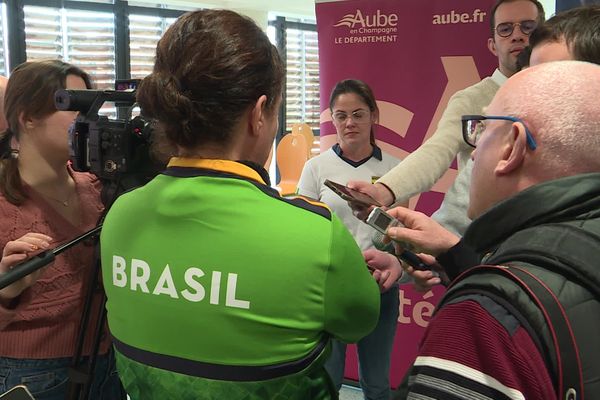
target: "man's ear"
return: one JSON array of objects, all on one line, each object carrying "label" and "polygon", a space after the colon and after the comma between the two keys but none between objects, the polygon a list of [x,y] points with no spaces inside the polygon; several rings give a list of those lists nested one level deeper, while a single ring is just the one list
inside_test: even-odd
[{"label": "man's ear", "polygon": [[488,38],[487,45],[489,50],[493,55],[497,57],[498,55],[496,49],[495,42],[493,38]]},{"label": "man's ear", "polygon": [[265,119],[266,117],[265,112],[267,99],[266,95],[261,95],[257,101],[252,109],[250,114],[249,125],[250,125],[249,129],[252,135],[258,135],[262,130],[265,125]]},{"label": "man's ear", "polygon": [[501,158],[494,171],[498,175],[503,175],[508,174],[516,170],[523,165],[527,152],[527,141],[525,128],[522,123],[513,123],[511,129],[510,134],[506,136],[506,140],[502,143],[502,149]]}]

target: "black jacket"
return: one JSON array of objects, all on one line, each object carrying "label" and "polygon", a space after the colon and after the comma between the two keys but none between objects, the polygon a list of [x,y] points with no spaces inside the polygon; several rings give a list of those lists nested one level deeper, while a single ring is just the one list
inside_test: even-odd
[{"label": "black jacket", "polygon": [[[482,264],[523,266],[544,282],[556,295],[563,307],[573,330],[581,359],[585,398],[600,400],[600,172],[564,178],[536,185],[498,204],[473,222],[465,234],[461,245],[469,247],[482,257]],[[522,289],[513,281],[497,274],[483,272],[470,275],[451,288],[442,303],[459,293],[485,290],[502,295],[530,324],[533,332],[539,336],[539,345],[542,355],[546,357],[550,373],[556,379],[557,361],[548,328],[541,312]]]}]

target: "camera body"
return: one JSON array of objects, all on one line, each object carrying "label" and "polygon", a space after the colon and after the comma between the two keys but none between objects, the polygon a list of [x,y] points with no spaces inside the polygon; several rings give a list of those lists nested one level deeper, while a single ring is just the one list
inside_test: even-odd
[{"label": "camera body", "polygon": [[[131,117],[131,112],[136,102],[136,90],[140,80],[120,80],[115,83],[115,87],[126,90],[58,90],[55,94],[55,106],[60,110],[80,111],[69,132],[70,157],[74,171],[90,172],[102,180],[108,194],[103,191],[102,199],[105,204],[121,192],[145,183],[157,174],[163,166],[151,157],[153,134],[151,124],[141,116]],[[97,113],[105,102],[114,102],[120,116],[125,114],[125,118],[112,119]]]},{"label": "camera body", "polygon": [[91,172],[102,179],[113,180],[126,173],[153,172],[152,164],[148,158],[151,142],[151,130],[148,123],[139,116],[129,120],[110,120],[105,116],[99,116],[94,120],[90,120],[86,114],[80,114],[70,129],[69,138],[70,155],[73,168],[78,171]]}]

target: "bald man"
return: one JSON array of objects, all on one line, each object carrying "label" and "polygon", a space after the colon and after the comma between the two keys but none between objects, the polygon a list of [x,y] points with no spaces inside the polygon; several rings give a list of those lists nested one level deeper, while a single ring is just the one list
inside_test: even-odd
[{"label": "bald man", "polygon": [[[600,64],[600,5],[589,5],[575,8],[558,13],[549,19],[532,33],[530,38],[531,56],[528,63],[533,66],[547,62],[573,60],[583,61]],[[388,235],[398,241],[411,243],[422,251],[437,257],[437,261],[443,265],[450,279],[456,277],[464,266],[479,262],[480,258],[459,243],[460,237],[444,229],[421,213],[397,208],[390,212],[407,227],[392,228]],[[453,187],[468,194],[473,161],[469,160],[466,168],[458,174]],[[417,271],[414,275],[418,286],[427,291],[431,286],[440,282],[439,278],[429,272]],[[451,200],[445,202],[446,206],[459,205]]]},{"label": "bald man", "polygon": [[[519,286],[502,274],[515,269],[501,268],[492,272],[487,268],[476,268],[450,288],[427,328],[408,381],[408,398],[459,399],[515,399],[600,398],[600,343],[597,339],[600,328],[600,228],[600,134],[600,65],[577,61],[558,61],[531,67],[511,77],[499,90],[483,116],[467,116],[463,135],[467,143],[476,147],[472,156],[474,162],[468,213],[473,220],[462,241],[480,254],[486,254],[481,264],[519,267],[543,283],[560,303],[568,320],[578,351],[560,347],[563,358],[570,356],[572,361],[563,371],[566,376],[583,368],[581,385],[563,387],[559,384],[557,359],[544,315]],[[398,270],[400,265],[389,256],[386,263],[369,263],[385,272]]]}]

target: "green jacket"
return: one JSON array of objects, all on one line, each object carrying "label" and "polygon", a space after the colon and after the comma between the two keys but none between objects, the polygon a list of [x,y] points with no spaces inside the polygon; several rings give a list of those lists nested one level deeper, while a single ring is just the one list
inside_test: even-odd
[{"label": "green jacket", "polygon": [[373,329],[378,319],[379,292],[352,237],[335,215],[322,204],[299,199],[284,199],[268,186],[264,171],[242,163],[224,160],[172,159],[166,171],[143,187],[121,196],[108,213],[101,235],[103,278],[107,294],[108,321],[118,355],[117,364],[122,381],[132,399],[284,399],[327,399],[335,397],[322,364],[329,335],[347,342],[357,341]]}]

